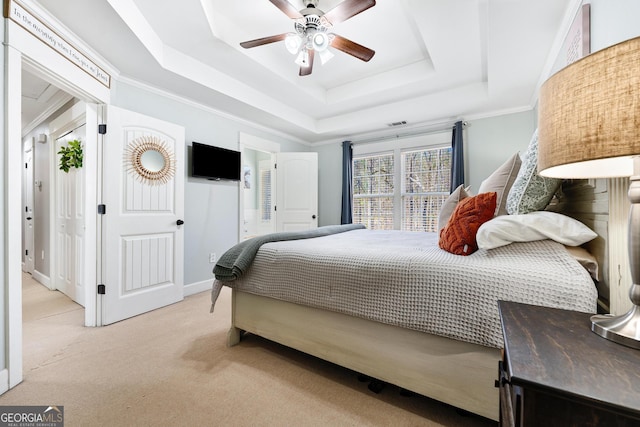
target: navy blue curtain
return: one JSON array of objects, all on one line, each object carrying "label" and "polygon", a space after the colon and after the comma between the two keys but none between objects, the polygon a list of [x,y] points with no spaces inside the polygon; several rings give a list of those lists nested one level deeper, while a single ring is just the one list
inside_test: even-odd
[{"label": "navy blue curtain", "polygon": [[452,135],[452,158],[451,171],[450,192],[453,192],[459,185],[464,184],[465,177],[464,176],[463,132],[463,121],[459,121],[454,124]]},{"label": "navy blue curtain", "polygon": [[351,141],[344,141],[342,144],[343,151],[342,168],[342,201],[341,224],[352,224],[352,167],[353,153]]}]

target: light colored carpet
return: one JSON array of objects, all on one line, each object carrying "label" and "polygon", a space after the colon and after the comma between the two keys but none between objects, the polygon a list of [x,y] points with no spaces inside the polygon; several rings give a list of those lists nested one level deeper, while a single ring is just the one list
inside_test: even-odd
[{"label": "light colored carpet", "polygon": [[368,391],[366,382],[359,382],[356,373],[252,335],[247,336],[239,346],[226,348],[226,334],[230,324],[230,293],[224,288],[214,314],[209,314],[209,292],[188,297],[182,302],[102,328],[83,328],[84,310],[59,292],[52,292],[25,275],[23,286],[24,310],[24,382],[0,397],[0,405],[63,405],[67,426],[290,426],[496,426],[494,422],[475,416],[463,416],[447,405],[419,396],[403,397],[395,386],[387,386],[379,395]]}]

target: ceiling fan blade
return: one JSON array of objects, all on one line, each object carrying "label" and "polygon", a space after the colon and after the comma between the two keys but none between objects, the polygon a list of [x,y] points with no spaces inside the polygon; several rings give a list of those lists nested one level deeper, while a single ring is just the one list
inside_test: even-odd
[{"label": "ceiling fan blade", "polygon": [[255,47],[276,42],[284,40],[287,35],[286,33],[272,36],[265,37],[240,43],[240,46],[246,49]]},{"label": "ceiling fan blade", "polygon": [[300,67],[299,74],[299,76],[306,76],[311,74],[312,72],[314,60],[315,52],[314,50],[309,50],[309,61],[307,66],[305,67]]},{"label": "ceiling fan blade", "polygon": [[338,35],[334,35],[334,37],[330,45],[336,49],[355,57],[363,61],[368,62],[374,55],[376,52],[368,48],[343,37]]},{"label": "ceiling fan blade", "polygon": [[296,19],[304,17],[293,5],[286,0],[269,0],[291,19]]},{"label": "ceiling fan blade", "polygon": [[332,25],[345,21],[350,18],[376,5],[376,0],[345,0],[324,14],[323,17],[329,21]]}]

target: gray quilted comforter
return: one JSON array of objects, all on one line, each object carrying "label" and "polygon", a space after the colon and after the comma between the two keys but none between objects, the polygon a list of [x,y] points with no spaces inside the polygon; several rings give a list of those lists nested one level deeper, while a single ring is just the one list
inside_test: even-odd
[{"label": "gray quilted comforter", "polygon": [[346,224],[340,225],[326,226],[308,230],[273,233],[248,239],[232,247],[223,254],[215,266],[213,271],[216,279],[222,281],[227,281],[236,280],[248,270],[255,257],[256,253],[263,244],[271,242],[304,239],[319,237],[340,233],[356,229],[361,229],[366,228],[360,224]]},{"label": "gray quilted comforter", "polygon": [[503,347],[497,300],[505,300],[589,312],[596,311],[597,291],[589,274],[561,245],[550,240],[514,244],[491,250],[479,250],[468,257],[454,255],[437,248],[437,234],[394,231],[355,230],[323,237],[267,243],[261,246],[252,265],[241,278],[228,282],[214,281],[212,299],[214,304],[221,287],[225,285],[242,291],[323,309],[330,310],[402,327],[496,348]]}]

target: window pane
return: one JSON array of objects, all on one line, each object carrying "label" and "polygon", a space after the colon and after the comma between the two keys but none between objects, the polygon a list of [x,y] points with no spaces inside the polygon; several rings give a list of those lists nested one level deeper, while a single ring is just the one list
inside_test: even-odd
[{"label": "window pane", "polygon": [[272,217],[271,200],[271,171],[267,169],[260,169],[260,196],[261,218],[262,222],[267,222],[271,221]]},{"label": "window pane", "polygon": [[353,162],[353,189],[354,195],[389,194],[393,194],[393,176],[394,172],[393,167],[393,154],[384,154],[386,155],[357,158]]},{"label": "window pane", "polygon": [[353,208],[353,222],[363,224],[370,229],[393,229],[393,204],[394,182],[394,167],[393,154],[385,154],[356,158],[353,162],[353,189],[354,193]]},{"label": "window pane", "polygon": [[442,205],[448,196],[447,195],[419,196],[413,196],[405,195],[403,198],[403,214],[402,229],[406,231],[437,232],[437,226],[438,216]]},{"label": "window pane", "polygon": [[404,189],[405,193],[449,192],[451,168],[451,149],[448,147],[435,149],[407,152],[403,153],[404,175]]},{"label": "window pane", "polygon": [[402,199],[403,207],[402,229],[408,231],[437,232],[437,220],[440,209],[449,194],[451,167],[451,147],[440,148],[406,152],[403,153],[403,177],[404,191]]},{"label": "window pane", "polygon": [[353,223],[359,224],[363,224],[370,229],[389,230],[393,229],[393,197],[356,197],[353,202]]}]

